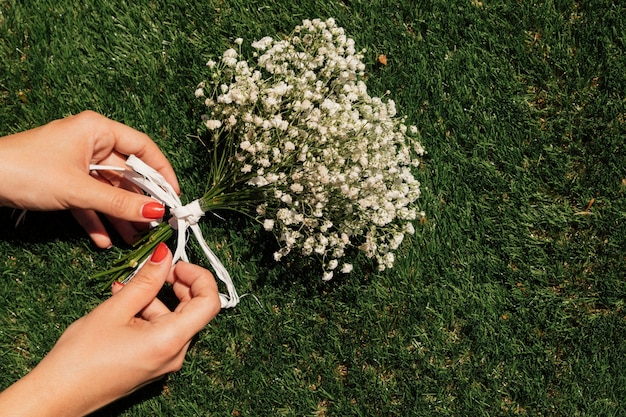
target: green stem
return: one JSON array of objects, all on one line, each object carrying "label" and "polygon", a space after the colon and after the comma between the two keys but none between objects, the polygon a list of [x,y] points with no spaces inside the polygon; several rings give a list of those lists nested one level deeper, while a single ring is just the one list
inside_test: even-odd
[{"label": "green stem", "polygon": [[173,229],[167,222],[163,222],[149,231],[137,242],[133,245],[134,249],[129,253],[117,260],[110,269],[91,276],[90,279],[96,279],[106,277],[110,278],[109,279],[105,288],[107,290],[114,281],[122,281],[132,273],[153,251],[159,243],[167,241],[173,234]]}]

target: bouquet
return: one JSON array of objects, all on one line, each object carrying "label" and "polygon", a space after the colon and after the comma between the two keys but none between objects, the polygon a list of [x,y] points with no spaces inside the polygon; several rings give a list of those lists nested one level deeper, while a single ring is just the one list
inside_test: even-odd
[{"label": "bouquet", "polygon": [[[412,173],[425,151],[416,138],[417,127],[405,125],[405,118],[397,116],[394,101],[369,96],[364,79],[363,51],[356,52],[354,40],[332,19],[325,20],[306,20],[284,39],[265,37],[252,43],[252,60],[243,59],[240,51],[233,48],[226,50],[218,61],[207,61],[208,77],[197,86],[195,95],[207,108],[201,120],[209,137],[207,147],[211,164],[206,193],[193,203],[196,216],[214,210],[231,210],[242,213],[260,222],[267,231],[275,234],[280,248],[273,254],[276,262],[294,253],[321,259],[321,280],[331,280],[336,273],[350,273],[353,264],[343,258],[349,248],[356,248],[375,261],[380,272],[393,266],[397,249],[406,235],[414,233],[413,221],[424,215],[414,204],[420,195],[420,185]],[[140,242],[136,252],[119,261],[116,279],[121,278],[150,252],[149,248],[172,235],[171,222],[162,224]],[[240,48],[244,40],[237,38],[234,43]]]}]

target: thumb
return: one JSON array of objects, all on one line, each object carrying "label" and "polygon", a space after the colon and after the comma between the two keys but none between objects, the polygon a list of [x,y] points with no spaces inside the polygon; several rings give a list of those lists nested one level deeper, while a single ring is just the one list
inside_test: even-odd
[{"label": "thumb", "polygon": [[128,284],[114,294],[110,301],[115,302],[115,309],[121,314],[120,317],[134,317],[152,303],[163,286],[171,269],[171,265],[172,255],[166,244],[161,242],[157,246],[149,259]]},{"label": "thumb", "polygon": [[110,216],[128,221],[143,222],[159,219],[163,217],[165,213],[165,208],[162,204],[147,196],[112,186],[99,181],[90,177],[86,177],[84,182],[77,187],[74,186],[75,194],[70,197],[70,208],[91,209]]}]

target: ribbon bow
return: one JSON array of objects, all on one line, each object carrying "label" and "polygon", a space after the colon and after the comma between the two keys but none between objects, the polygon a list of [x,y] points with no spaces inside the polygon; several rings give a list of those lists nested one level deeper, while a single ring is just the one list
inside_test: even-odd
[{"label": "ribbon bow", "polygon": [[171,186],[160,173],[135,156],[130,154],[125,164],[133,170],[117,167],[94,165],[89,166],[91,170],[112,170],[123,171],[124,177],[139,187],[161,203],[168,206],[172,215],[169,223],[172,228],[178,231],[176,249],[173,255],[173,264],[180,259],[187,262],[186,245],[188,237],[188,231],[190,228],[214,270],[218,278],[226,285],[228,294],[219,293],[222,308],[230,308],[236,306],[239,302],[239,297],[229,274],[219,259],[207,244],[197,223],[205,213],[199,200],[195,200],[187,205],[183,205],[179,197]]}]

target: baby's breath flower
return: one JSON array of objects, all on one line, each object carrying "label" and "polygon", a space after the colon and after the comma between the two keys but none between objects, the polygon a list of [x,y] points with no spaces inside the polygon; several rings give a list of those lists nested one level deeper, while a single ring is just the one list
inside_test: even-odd
[{"label": "baby's breath flower", "polygon": [[267,48],[273,41],[272,37],[267,36],[255,42],[253,42],[251,46],[256,49],[263,50]]},{"label": "baby's breath flower", "polygon": [[273,229],[274,225],[274,220],[272,219],[265,219],[263,224],[264,228],[266,231],[270,231]]},{"label": "baby's breath flower", "polygon": [[[228,189],[233,208],[258,218],[263,227],[277,235],[281,246],[274,254],[275,261],[281,260],[295,250],[305,256],[315,255],[325,260],[322,280],[332,280],[334,269],[349,274],[354,265],[340,261],[350,248],[362,250],[366,256],[375,260],[379,270],[391,268],[395,261],[395,253],[406,235],[416,232],[411,222],[421,216],[415,205],[421,191],[412,171],[425,151],[416,138],[420,135],[416,126],[405,124],[405,118],[397,117],[398,108],[394,101],[370,96],[364,80],[363,50],[357,52],[354,42],[334,20],[303,20],[290,36],[278,40],[268,37],[252,42],[254,60],[244,60],[235,49],[226,49],[219,62],[207,61],[210,74],[197,88],[196,94],[206,105],[205,126],[226,140],[219,150],[229,155],[226,179],[229,183],[216,183],[215,189]],[[235,44],[241,46],[244,39],[236,38]]]},{"label": "baby's breath flower", "polygon": [[222,126],[222,122],[219,120],[206,120],[205,123],[206,127],[211,130],[214,130],[219,128]]}]

